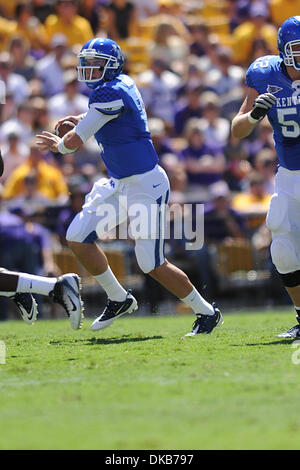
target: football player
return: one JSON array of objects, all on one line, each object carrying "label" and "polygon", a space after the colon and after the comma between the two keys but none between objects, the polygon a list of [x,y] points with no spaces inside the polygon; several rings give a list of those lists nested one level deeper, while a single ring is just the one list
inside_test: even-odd
[{"label": "football player", "polygon": [[279,163],[276,179],[275,193],[272,197],[266,221],[268,227],[272,234],[271,252],[272,260],[287,291],[292,299],[297,315],[297,325],[277,336],[292,338],[300,337],[300,16],[293,16],[285,21],[278,30],[278,45],[279,55],[269,55],[258,58],[249,67],[246,75],[247,93],[240,110],[233,120],[232,125],[232,134],[239,139],[248,136],[262,119],[267,115],[273,128],[275,145]]},{"label": "football player", "polygon": [[[80,278],[75,274],[68,273],[57,278],[50,278],[11,271],[0,267],[0,296],[4,296],[12,299],[17,306],[23,319],[27,324],[31,324],[35,322],[38,314],[38,307],[32,293],[50,296],[54,302],[58,303],[63,306],[70,320],[71,325],[73,329],[78,329],[81,325],[83,314],[83,305],[80,294]],[[0,149],[0,177],[3,173],[4,167],[1,151]]]},{"label": "football player", "polygon": [[[142,98],[132,78],[122,73],[124,58],[119,45],[110,39],[96,38],[87,42],[82,48],[79,54],[78,79],[92,89],[90,96],[88,112],[83,116],[67,116],[65,120],[72,120],[77,126],[60,138],[48,131],[36,137],[41,149],[65,154],[73,152],[93,135],[103,150],[102,156],[110,179],[102,179],[96,182],[81,211],[75,218],[68,229],[66,237],[72,250],[80,261],[106,291],[108,298],[104,311],[92,324],[93,331],[103,329],[111,325],[114,319],[137,309],[137,302],[130,291],[126,292],[114,275],[108,265],[105,254],[95,242],[102,235],[100,227],[102,218],[100,205],[109,204],[115,208],[118,220],[107,220],[111,229],[129,217],[130,222],[134,218],[128,209],[138,202],[151,211],[151,206],[156,205],[155,235],[151,223],[143,226],[144,233],[135,237],[135,252],[138,264],[142,271],[149,274],[175,295],[192,308],[197,317],[189,336],[211,333],[215,327],[222,322],[222,316],[218,308],[213,304],[208,303],[191,283],[185,273],[166,260],[164,254],[165,207],[169,198],[169,183],[166,173],[158,164],[158,157],[153,146],[147,124],[147,118]],[[124,204],[124,197],[127,202],[127,209]]]},{"label": "football player", "polygon": [[38,307],[32,293],[50,296],[53,300],[63,306],[70,320],[71,325],[73,329],[78,329],[81,325],[83,313],[83,305],[80,294],[80,278],[75,274],[66,274],[56,278],[45,277],[32,275],[25,273],[13,272],[4,268],[0,268],[0,296],[4,296],[12,299],[18,307],[24,321],[28,324],[34,323],[38,314]]}]

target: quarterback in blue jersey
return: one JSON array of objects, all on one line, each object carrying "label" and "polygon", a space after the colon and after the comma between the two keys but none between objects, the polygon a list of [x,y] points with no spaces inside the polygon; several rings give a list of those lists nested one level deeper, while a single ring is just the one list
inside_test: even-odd
[{"label": "quarterback in blue jersey", "polygon": [[[81,212],[75,218],[68,229],[66,237],[72,250],[80,261],[107,293],[108,299],[105,309],[92,324],[92,330],[99,330],[110,326],[115,319],[137,309],[137,302],[131,293],[123,288],[110,269],[105,254],[96,242],[105,233],[103,229],[106,224],[112,229],[129,218],[130,222],[134,220],[134,215],[131,209],[137,205],[146,209],[146,219],[141,232],[134,234],[136,261],[143,272],[147,273],[192,308],[196,316],[192,330],[187,336],[211,333],[215,327],[222,323],[222,316],[215,304],[208,303],[191,283],[185,273],[166,260],[164,254],[164,238],[166,219],[166,207],[169,197],[169,183],[166,173],[158,164],[158,158],[151,139],[147,124],[147,118],[142,98],[132,78],[122,73],[124,58],[119,45],[110,39],[96,38],[87,42],[82,48],[79,54],[78,79],[92,89],[87,113],[82,116],[68,116],[57,124],[70,120],[77,126],[61,139],[53,134],[45,132],[37,137],[40,149],[47,149],[64,154],[73,152],[94,135],[102,150],[102,157],[105,162],[109,179],[103,178],[96,182],[87,196]],[[105,207],[109,215],[103,216]],[[155,210],[152,218],[153,205]],[[155,223],[148,223],[148,219]]]},{"label": "quarterback in blue jersey", "polygon": [[272,197],[266,221],[268,227],[272,234],[271,252],[272,260],[294,304],[297,315],[297,325],[277,336],[291,338],[300,337],[300,16],[295,16],[286,20],[278,30],[278,56],[269,55],[256,59],[250,66],[246,75],[246,83],[248,87],[248,92],[239,112],[232,121],[232,134],[239,139],[248,136],[260,120],[267,116],[273,128],[274,141],[279,163],[276,179],[275,193]]}]

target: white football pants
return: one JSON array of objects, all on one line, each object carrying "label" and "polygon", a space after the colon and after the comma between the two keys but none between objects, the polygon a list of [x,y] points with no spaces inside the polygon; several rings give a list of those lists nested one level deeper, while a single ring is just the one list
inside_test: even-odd
[{"label": "white football pants", "polygon": [[110,179],[103,178],[96,182],[91,191],[86,197],[82,210],[74,219],[68,229],[66,236],[68,241],[87,243],[93,243],[98,239],[103,237],[124,222],[128,220],[128,233],[135,243],[135,252],[138,263],[143,272],[147,273],[164,263],[164,238],[166,223],[166,207],[169,197],[169,181],[165,171],[157,164],[152,170],[140,175],[135,175],[121,179],[110,178]]},{"label": "white football pants", "polygon": [[272,196],[266,222],[272,234],[271,254],[273,262],[279,273],[285,274],[300,270],[300,170],[291,171],[280,166],[276,178],[275,192]]}]

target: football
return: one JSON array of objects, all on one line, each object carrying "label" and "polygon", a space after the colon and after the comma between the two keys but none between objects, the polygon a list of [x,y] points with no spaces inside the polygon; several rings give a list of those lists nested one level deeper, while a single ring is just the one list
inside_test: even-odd
[{"label": "football", "polygon": [[73,122],[69,121],[65,121],[65,122],[58,126],[56,130],[56,135],[60,137],[62,137],[66,134],[71,130],[74,129],[75,125]]}]

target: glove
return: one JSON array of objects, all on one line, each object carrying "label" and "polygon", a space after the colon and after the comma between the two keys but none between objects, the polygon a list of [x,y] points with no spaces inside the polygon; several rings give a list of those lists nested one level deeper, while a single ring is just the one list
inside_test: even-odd
[{"label": "glove", "polygon": [[253,106],[253,108],[249,115],[251,119],[249,120],[252,122],[258,121],[264,118],[268,112],[276,102],[276,98],[273,94],[269,93],[265,93],[260,95],[255,99]]}]

